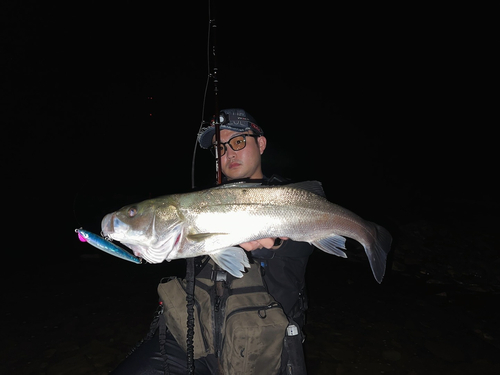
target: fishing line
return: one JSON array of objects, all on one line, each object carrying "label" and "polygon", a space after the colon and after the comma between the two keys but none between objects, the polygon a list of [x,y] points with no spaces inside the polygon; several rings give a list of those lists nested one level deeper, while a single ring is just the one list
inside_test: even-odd
[{"label": "fishing line", "polygon": [[78,227],[81,227],[81,223],[78,218],[77,216],[76,209],[76,205],[79,192],[77,191],[75,194],[73,201],[73,214],[74,218],[76,221],[78,225]]},{"label": "fishing line", "polygon": [[202,130],[203,126],[209,124],[204,120],[205,116],[205,112],[207,96],[210,79],[212,78],[211,70],[210,57],[210,50],[211,30],[212,24],[211,5],[210,0],[208,2],[208,17],[207,44],[206,50],[207,64],[207,77],[204,92],[202,104],[201,117],[200,126],[196,135],[194,146],[192,159],[191,178],[191,188],[195,190],[195,166],[196,154],[198,146],[198,136]]}]

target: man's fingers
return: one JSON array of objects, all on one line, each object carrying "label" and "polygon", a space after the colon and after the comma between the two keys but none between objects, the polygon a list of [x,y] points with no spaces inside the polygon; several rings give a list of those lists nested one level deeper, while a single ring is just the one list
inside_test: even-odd
[{"label": "man's fingers", "polygon": [[273,238],[266,238],[258,240],[243,243],[239,245],[246,251],[251,251],[264,248],[268,248],[269,249],[273,247],[275,239]]}]

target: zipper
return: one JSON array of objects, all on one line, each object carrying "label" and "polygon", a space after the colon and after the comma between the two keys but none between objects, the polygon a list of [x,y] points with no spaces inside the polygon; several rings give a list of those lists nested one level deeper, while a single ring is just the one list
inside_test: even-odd
[{"label": "zipper", "polygon": [[[258,311],[258,315],[263,319],[267,317],[266,311],[273,308],[278,307],[280,307],[279,303],[275,302],[269,303],[271,304],[260,306],[256,306],[244,307],[233,311],[227,316],[226,320],[230,320],[228,319],[235,314],[242,312],[253,311]],[[263,313],[260,312],[263,311]]]},{"label": "zipper", "polygon": [[220,309],[221,297],[221,296],[216,295],[215,298],[214,306],[214,310],[217,314],[218,313]]},{"label": "zipper", "polygon": [[227,297],[224,292],[222,296],[219,296],[214,287],[214,297],[213,301],[214,301],[213,309],[214,313],[213,318],[213,331],[214,339],[215,357],[218,358],[220,357],[222,348],[222,331],[224,320],[225,310],[224,306],[224,302]]}]

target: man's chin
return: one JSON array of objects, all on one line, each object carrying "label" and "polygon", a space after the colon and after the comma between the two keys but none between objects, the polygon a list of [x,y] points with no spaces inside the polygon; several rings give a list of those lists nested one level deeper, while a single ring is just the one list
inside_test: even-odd
[{"label": "man's chin", "polygon": [[229,170],[223,171],[223,172],[227,179],[230,180],[240,179],[249,177],[245,171],[241,170],[241,167],[236,167],[232,168],[227,169]]}]

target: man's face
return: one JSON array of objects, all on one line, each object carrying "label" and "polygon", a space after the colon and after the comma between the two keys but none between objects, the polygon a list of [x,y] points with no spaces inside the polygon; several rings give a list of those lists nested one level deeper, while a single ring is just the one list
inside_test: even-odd
[{"label": "man's face", "polygon": [[[259,179],[263,178],[261,167],[261,155],[264,151],[266,146],[266,138],[262,136],[257,138],[251,137],[246,137],[246,146],[241,150],[235,151],[226,143],[226,151],[221,159],[222,173],[230,180],[244,178]],[[229,130],[221,130],[220,134],[222,143],[229,141],[232,138],[237,135],[246,134],[253,134],[250,132],[237,132]]]}]

